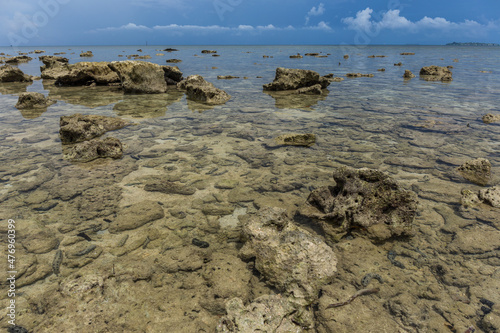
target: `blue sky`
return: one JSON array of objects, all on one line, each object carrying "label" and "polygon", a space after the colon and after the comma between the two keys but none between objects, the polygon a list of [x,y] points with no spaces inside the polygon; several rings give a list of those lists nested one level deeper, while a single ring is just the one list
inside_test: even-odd
[{"label": "blue sky", "polygon": [[276,44],[442,44],[455,41],[460,42],[472,41],[500,43],[500,0],[318,0],[88,0],[0,0],[0,45],[28,46],[65,45],[143,45],[146,41],[151,45]]}]

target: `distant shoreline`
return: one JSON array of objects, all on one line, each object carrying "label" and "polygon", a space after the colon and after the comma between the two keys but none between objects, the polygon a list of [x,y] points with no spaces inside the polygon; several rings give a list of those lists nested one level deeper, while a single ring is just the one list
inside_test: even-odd
[{"label": "distant shoreline", "polygon": [[494,43],[485,43],[471,42],[467,42],[463,43],[453,42],[454,43],[449,43],[445,45],[448,46],[500,46],[500,44]]}]

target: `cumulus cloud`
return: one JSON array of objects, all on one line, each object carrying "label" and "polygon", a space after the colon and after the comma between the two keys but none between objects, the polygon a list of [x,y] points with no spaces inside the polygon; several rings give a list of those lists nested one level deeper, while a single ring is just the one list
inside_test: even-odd
[{"label": "cumulus cloud", "polygon": [[[356,30],[366,32],[374,32],[386,29],[399,30],[413,32],[419,32],[425,30],[454,31],[466,31],[471,34],[472,30],[478,33],[485,30],[496,28],[496,25],[492,22],[484,25],[472,20],[467,20],[458,23],[449,21],[441,17],[436,17],[432,18],[427,16],[417,21],[412,22],[400,14],[400,10],[389,10],[383,13],[374,14],[372,9],[368,7],[365,9],[357,12],[355,17],[347,17],[342,19],[342,22],[347,25],[348,29]],[[377,15],[379,19],[373,18]]]},{"label": "cumulus cloud", "polygon": [[319,3],[318,7],[313,6],[309,11],[306,16],[305,26],[306,25],[310,24],[309,23],[310,18],[313,16],[318,16],[322,15],[325,11],[325,8],[323,3]]}]

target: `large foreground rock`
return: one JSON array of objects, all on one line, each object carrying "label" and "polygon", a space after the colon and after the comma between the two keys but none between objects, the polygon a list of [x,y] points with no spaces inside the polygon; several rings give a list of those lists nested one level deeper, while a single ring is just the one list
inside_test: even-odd
[{"label": "large foreground rock", "polygon": [[109,157],[114,159],[121,158],[123,154],[123,147],[120,141],[115,138],[108,137],[103,140],[95,139],[78,143],[70,147],[63,148],[63,152],[64,158],[73,162],[79,162],[83,163],[92,161],[98,158],[107,158]]},{"label": "large foreground rock", "polygon": [[64,86],[85,85],[89,85],[94,83],[97,85],[107,85],[120,82],[119,76],[109,67],[107,62],[79,62],[75,64],[65,66],[63,65],[59,67],[62,72],[56,77],[56,85]]},{"label": "large foreground rock", "polygon": [[20,94],[17,104],[14,106],[18,109],[44,108],[45,108],[57,102],[45,97],[42,93],[34,92],[26,92]]},{"label": "large foreground rock", "polygon": [[5,65],[0,67],[0,82],[31,82],[33,81],[32,76],[23,73],[19,68],[10,66],[11,65]]},{"label": "large foreground rock", "polygon": [[237,298],[232,299],[226,303],[226,309],[227,315],[221,318],[215,332],[233,333],[262,332],[276,332],[299,333],[304,331],[300,325],[296,323],[295,319],[297,311],[294,305],[280,295],[265,295],[255,299],[255,301],[245,307],[241,299]]},{"label": "large foreground rock", "polygon": [[481,158],[470,160],[461,165],[457,170],[464,178],[478,185],[483,186],[487,185],[491,178],[491,163],[487,159]]},{"label": "large foreground rock", "polygon": [[164,210],[158,202],[146,200],[132,205],[123,209],[118,215],[116,219],[110,225],[108,229],[110,233],[115,233],[127,230],[135,229],[148,223],[164,217]]},{"label": "large foreground rock", "polygon": [[424,80],[431,81],[452,81],[452,72],[447,67],[433,66],[425,66],[427,67],[422,67],[420,71],[420,75]]},{"label": "large foreground rock", "polygon": [[417,197],[414,192],[403,189],[397,182],[381,171],[366,168],[356,169],[348,167],[342,167],[334,171],[333,176],[335,183],[330,186],[324,186],[314,190],[309,196],[306,203],[300,210],[300,214],[311,218],[319,223],[326,234],[333,241],[337,241],[348,232],[355,230],[366,234],[371,238],[377,241],[385,240],[393,236],[413,236],[413,224],[417,209]]},{"label": "large foreground rock", "polygon": [[164,93],[167,89],[167,83],[165,79],[165,72],[162,66],[152,63],[140,61],[114,61],[109,64],[110,68],[117,73],[120,79],[122,87],[125,93]]},{"label": "large foreground rock", "polygon": [[215,87],[212,83],[205,81],[203,77],[199,75],[191,75],[177,85],[178,88],[186,91],[187,98],[195,101],[200,102],[211,105],[216,105],[225,103],[232,97],[224,91]]},{"label": "large foreground rock", "polygon": [[60,119],[60,130],[59,132],[61,140],[63,144],[70,144],[92,139],[100,136],[106,132],[122,128],[130,124],[130,122],[118,118],[95,115],[89,115],[75,114],[71,116],[62,116]]},{"label": "large foreground rock", "polygon": [[310,87],[315,85],[320,84],[323,89],[327,87],[330,83],[328,79],[322,77],[316,72],[311,70],[295,69],[290,69],[279,67],[276,70],[275,78],[273,82],[268,84],[262,85],[264,90],[272,91],[293,90],[306,87]]},{"label": "large foreground rock", "polygon": [[291,221],[283,209],[266,207],[262,209],[244,225],[242,233],[246,241],[240,252],[240,257],[244,260],[250,260],[255,258],[255,267],[269,283],[289,297],[291,301],[301,306],[308,306],[317,299],[321,287],[332,280],[336,272],[337,259],[331,248],[319,238],[300,228]]}]

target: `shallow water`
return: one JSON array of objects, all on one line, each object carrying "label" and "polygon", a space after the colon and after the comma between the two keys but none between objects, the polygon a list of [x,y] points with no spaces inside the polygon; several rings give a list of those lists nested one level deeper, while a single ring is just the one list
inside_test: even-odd
[{"label": "shallow water", "polygon": [[[339,276],[320,299],[348,294],[367,272],[384,272],[385,280],[377,303],[357,299],[360,316],[390,330],[385,322],[392,321],[404,332],[449,332],[448,323],[461,333],[473,324],[478,331],[491,332],[499,315],[498,304],[491,320],[481,310],[483,298],[499,304],[500,263],[498,259],[500,211],[485,207],[468,213],[460,209],[461,189],[481,189],[460,176],[454,169],[469,159],[484,157],[492,163],[492,186],[500,181],[500,123],[484,124],[480,118],[487,113],[499,114],[500,71],[498,47],[390,46],[174,46],[179,52],[162,52],[160,46],[86,47],[43,47],[47,54],[61,52],[73,62],[125,60],[117,55],[152,55],[147,61],[169,65],[165,59],[182,59],[177,65],[185,75],[198,74],[233,96],[227,104],[210,108],[187,100],[183,93],[173,90],[161,95],[125,95],[111,87],[57,87],[41,80],[28,84],[0,84],[1,173],[0,192],[2,219],[16,219],[20,248],[16,259],[25,272],[18,277],[18,324],[38,332],[50,331],[73,316],[75,328],[85,324],[89,332],[137,331],[158,332],[212,332],[223,309],[222,300],[232,293],[214,296],[214,289],[225,289],[215,283],[208,266],[237,256],[239,245],[238,218],[268,204],[294,211],[314,188],[332,183],[331,170],[342,165],[382,169],[419,195],[420,204],[415,236],[411,241],[391,242],[376,247],[362,243],[362,237],[336,245],[339,257]],[[120,139],[125,146],[123,159],[76,164],[63,160],[59,132],[59,117],[76,113],[116,116],[131,120],[137,124],[105,134]],[[341,82],[333,82],[321,96],[293,96],[263,93],[262,85],[272,81],[277,67],[309,69],[344,77],[348,72],[373,73],[374,78],[346,78]],[[166,216],[135,230],[112,234],[106,228],[129,206],[147,200],[160,203]],[[24,91],[41,92],[59,102],[37,113],[16,110],[17,95]],[[167,194],[144,191],[145,183],[165,178],[197,189],[193,195]],[[347,306],[328,319],[318,314],[318,332],[360,329],[350,322]],[[293,132],[317,134],[317,143],[312,147],[273,147],[273,137]],[[427,65],[453,66],[453,82],[426,82],[418,78],[420,68]],[[65,253],[78,253],[89,246],[79,233],[88,235],[98,250],[89,256],[63,259],[60,275],[53,275],[51,266],[57,247]],[[379,267],[380,255],[392,249],[404,254],[406,272],[385,263]],[[276,291],[254,276],[249,278],[247,300]],[[41,62],[35,59],[18,67],[29,75],[39,75]],[[290,59],[289,54],[318,52],[329,57]],[[193,237],[210,243],[209,249],[196,249],[191,243]],[[204,48],[217,50],[220,58],[200,53]],[[417,75],[409,81],[402,78],[405,68]],[[81,51],[93,50],[94,58],[79,58]],[[242,78],[217,81],[217,75],[234,75]],[[412,311],[421,311],[426,320],[411,317]],[[237,276],[246,276],[244,265],[233,272]],[[444,267],[444,277],[434,272],[437,266]],[[13,50],[0,47],[0,51],[14,55]],[[367,58],[371,55],[386,55],[382,58]],[[117,246],[127,234],[125,245]],[[367,251],[362,257],[355,249]],[[416,52],[404,57],[400,52]],[[74,329],[68,322],[67,331]]]}]

